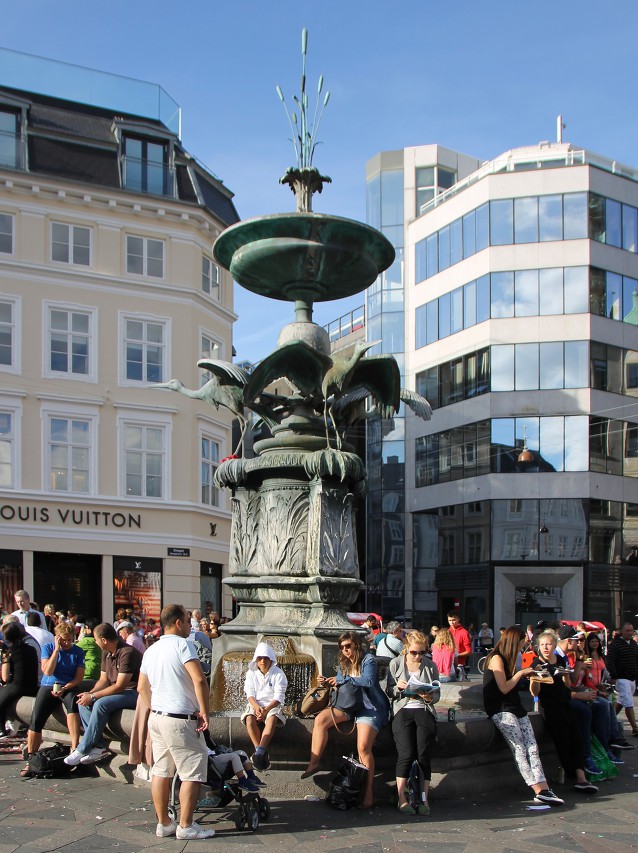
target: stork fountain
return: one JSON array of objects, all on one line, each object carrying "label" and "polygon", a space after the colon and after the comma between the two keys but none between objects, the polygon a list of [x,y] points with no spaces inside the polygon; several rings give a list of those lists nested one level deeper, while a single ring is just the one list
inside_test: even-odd
[{"label": "stork fountain", "polygon": [[[426,420],[432,414],[427,400],[401,388],[398,364],[391,354],[366,354],[376,342],[358,343],[344,356],[331,354],[328,332],[312,321],[313,302],[338,299],[361,292],[392,264],[395,254],[392,244],[377,230],[358,221],[312,212],[312,197],[330,180],[313,166],[318,120],[310,121],[305,70],[307,33],[302,31],[302,80],[300,97],[293,98],[299,113],[288,113],[297,162],[281,179],[296,195],[297,211],[245,220],[225,230],[215,242],[214,257],[241,286],[266,297],[294,302],[295,318],[280,333],[276,349],[247,376],[226,363],[204,359],[197,364],[213,373],[212,404],[225,405],[244,419],[246,409],[254,412],[269,425],[272,436],[254,443],[255,458],[230,458],[220,464],[216,474],[216,484],[231,491],[232,512],[229,575],[224,581],[240,607],[234,620],[223,627],[223,637],[214,643],[212,709],[227,710],[238,690],[237,681],[258,640],[267,639],[297,673],[288,702],[305,690],[318,667],[327,670],[334,659],[336,637],[352,627],[345,613],[361,591],[354,520],[355,504],[365,491],[364,462],[341,437],[355,409],[371,396],[381,417],[392,417],[403,400]],[[268,386],[284,376],[295,391],[286,397],[268,395]],[[329,98],[319,77],[315,115],[320,117]],[[172,382],[165,386],[190,393]],[[233,394],[219,391],[231,383]],[[276,91],[286,107],[282,89]]]}]

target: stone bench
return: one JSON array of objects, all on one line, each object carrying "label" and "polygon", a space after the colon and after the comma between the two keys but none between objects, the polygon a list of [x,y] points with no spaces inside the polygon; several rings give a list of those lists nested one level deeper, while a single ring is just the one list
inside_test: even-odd
[{"label": "stone bench", "polygon": [[[471,707],[466,711],[463,706],[471,703],[465,691],[473,698],[479,685],[451,684],[445,686],[439,708],[438,739],[432,754],[432,786],[437,796],[452,797],[469,796],[488,782],[491,789],[500,785],[509,788],[518,781],[522,791],[525,787],[516,769],[509,749],[491,721]],[[322,763],[326,770],[305,781],[298,777],[309,759],[313,720],[290,717],[284,730],[276,735],[271,752],[272,770],[267,776],[269,795],[296,798],[309,794],[319,794],[326,789],[331,773],[338,764],[341,756],[356,752],[356,735],[345,735],[332,731]],[[128,783],[142,784],[134,774],[136,768],[128,763],[129,738],[132,730],[134,712],[126,709],[114,713],[104,734],[114,757],[96,766],[100,774]],[[238,717],[211,716],[210,729],[212,738],[236,749],[242,749],[250,755],[253,750],[245,728]],[[391,728],[387,726],[380,732],[374,749],[379,786],[393,783],[396,755]],[[542,717],[531,713],[530,717],[543,755],[544,768],[550,777],[557,765],[553,745],[545,731]],[[48,720],[43,734],[45,741],[69,743],[69,736],[61,707]],[[30,696],[18,700],[15,716],[24,726],[28,726],[34,701]],[[458,709],[456,722],[448,722],[445,707],[454,705]]]}]

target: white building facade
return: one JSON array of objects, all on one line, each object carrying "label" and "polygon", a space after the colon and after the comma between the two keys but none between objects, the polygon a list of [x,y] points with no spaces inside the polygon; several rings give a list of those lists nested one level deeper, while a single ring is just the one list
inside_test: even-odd
[{"label": "white building facade", "polygon": [[[3,51],[0,60],[0,569],[3,608],[10,607],[12,591],[24,586],[41,606],[48,603],[109,620],[118,606],[130,606],[142,619],[157,615],[163,601],[228,611],[231,603],[222,601],[221,578],[228,557],[229,503],[213,486],[212,477],[219,459],[232,452],[230,417],[202,401],[148,387],[178,376],[187,388],[198,389],[206,379],[195,365],[202,355],[232,360],[233,281],[212,262],[212,244],[222,229],[238,219],[230,192],[181,147],[179,106],[157,86]],[[83,88],[100,96],[82,101]]]},{"label": "white building facade", "polygon": [[[638,570],[627,557],[638,540],[638,487],[636,457],[638,450],[638,172],[567,144],[542,144],[509,152],[485,164],[434,145],[382,153],[368,163],[368,218],[401,244],[402,265],[394,299],[383,279],[368,294],[368,338],[382,337],[390,352],[395,345],[385,331],[402,327],[398,318],[387,318],[388,307],[402,305],[405,384],[428,397],[435,410],[429,424],[406,415],[404,433],[378,428],[376,458],[369,461],[373,491],[368,511],[368,605],[427,625],[442,618],[450,608],[460,609],[464,623],[503,625],[547,619],[584,617],[612,624],[633,616],[638,608]],[[371,566],[370,552],[381,556]]]}]

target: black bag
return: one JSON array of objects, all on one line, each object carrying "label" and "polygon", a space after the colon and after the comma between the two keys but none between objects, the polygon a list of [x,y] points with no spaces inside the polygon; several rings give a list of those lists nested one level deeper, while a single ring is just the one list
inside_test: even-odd
[{"label": "black bag", "polygon": [[70,751],[69,747],[59,744],[52,747],[48,747],[40,750],[29,757],[28,762],[29,770],[31,774],[39,778],[44,778],[63,777],[69,774],[72,769],[64,763],[64,758],[69,755]]},{"label": "black bag", "polygon": [[333,776],[330,782],[326,802],[333,807],[340,810],[346,810],[357,805],[367,776],[368,770],[365,766],[353,758],[344,756],[342,764]]},{"label": "black bag", "polygon": [[338,709],[345,713],[352,718],[364,714],[366,710],[364,699],[364,692],[362,687],[355,685],[350,681],[346,681],[337,685],[332,695],[330,703],[333,708]]}]

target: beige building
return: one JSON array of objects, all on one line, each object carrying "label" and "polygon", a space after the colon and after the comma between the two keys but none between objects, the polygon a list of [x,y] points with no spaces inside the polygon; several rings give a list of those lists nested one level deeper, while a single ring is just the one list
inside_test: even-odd
[{"label": "beige building", "polygon": [[[217,461],[232,452],[230,413],[197,399],[147,386],[176,377],[192,390],[209,380],[195,365],[202,355],[232,360],[233,291],[231,277],[212,262],[212,243],[223,228],[238,220],[231,194],[222,182],[192,158],[180,143],[180,108],[157,86],[3,51],[0,55],[0,557],[3,608],[9,607],[12,590],[24,586],[41,606],[48,602],[109,620],[116,606],[130,606],[143,617],[157,616],[162,603],[173,600],[230,612],[230,601],[222,601],[221,578],[227,560],[230,525],[229,500],[211,485]],[[100,97],[82,101],[84,88]]]}]

